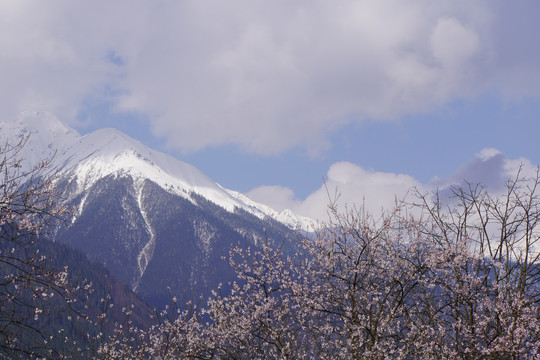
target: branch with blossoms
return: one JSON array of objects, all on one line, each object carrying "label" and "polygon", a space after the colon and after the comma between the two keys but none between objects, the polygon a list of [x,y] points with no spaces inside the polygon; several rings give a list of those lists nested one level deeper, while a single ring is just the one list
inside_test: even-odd
[{"label": "branch with blossoms", "polygon": [[88,284],[70,278],[67,267],[55,265],[42,252],[47,246],[44,241],[37,241],[45,237],[47,231],[64,218],[68,211],[61,203],[61,194],[55,189],[54,174],[50,168],[50,161],[44,161],[30,168],[20,155],[28,138],[21,138],[17,143],[0,145],[0,356],[10,358],[46,357],[57,356],[68,341],[71,347],[78,345],[72,342],[71,333],[66,339],[66,334],[51,336],[50,323],[73,325],[75,320],[86,321],[88,317],[74,304],[89,291]]}]

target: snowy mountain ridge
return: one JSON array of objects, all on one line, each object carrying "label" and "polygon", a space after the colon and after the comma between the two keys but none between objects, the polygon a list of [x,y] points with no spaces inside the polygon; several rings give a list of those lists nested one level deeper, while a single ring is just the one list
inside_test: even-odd
[{"label": "snowy mountain ridge", "polygon": [[[149,179],[170,193],[181,196],[196,204],[192,194],[197,194],[231,212],[241,209],[262,219],[269,217],[287,225],[292,228],[299,227],[305,230],[313,229],[313,220],[295,215],[289,210],[278,212],[265,205],[254,202],[244,195],[224,188],[213,181],[193,166],[160,152],[153,150],[115,129],[108,128],[98,130],[83,136],[73,129],[64,124],[52,114],[47,112],[27,112],[20,113],[13,121],[0,123],[0,134],[2,142],[14,142],[21,138],[29,137],[21,155],[25,160],[24,166],[31,167],[41,161],[52,158],[52,166],[58,173],[59,177],[71,183],[74,188],[70,194],[73,199],[98,181],[108,176],[121,177],[132,177],[137,184]],[[78,205],[84,207],[84,200]],[[76,212],[82,213],[82,208]]]}]

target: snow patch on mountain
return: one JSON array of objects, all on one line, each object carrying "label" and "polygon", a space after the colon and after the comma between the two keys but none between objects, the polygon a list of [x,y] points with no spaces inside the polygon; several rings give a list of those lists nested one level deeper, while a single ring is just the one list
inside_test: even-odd
[{"label": "snow patch on mountain", "polygon": [[154,254],[155,247],[156,241],[156,235],[151,223],[148,218],[147,213],[144,206],[143,195],[144,182],[137,184],[137,200],[140,211],[144,221],[146,225],[147,230],[150,235],[150,239],[145,245],[137,257],[137,261],[139,273],[139,277],[134,286],[134,290],[137,290],[139,282],[143,275],[148,265],[152,259]]}]

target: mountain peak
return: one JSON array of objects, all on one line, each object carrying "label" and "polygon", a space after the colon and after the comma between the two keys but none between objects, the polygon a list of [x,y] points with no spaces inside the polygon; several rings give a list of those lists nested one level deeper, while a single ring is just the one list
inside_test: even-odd
[{"label": "mountain peak", "polygon": [[25,130],[31,133],[47,133],[56,135],[63,134],[78,134],[75,130],[65,124],[56,117],[53,113],[46,111],[25,111],[18,114],[13,121],[1,124],[6,125],[11,124],[11,128],[16,129]]},{"label": "mountain peak", "polygon": [[14,119],[0,123],[0,131],[2,143],[9,142],[12,146],[22,140],[26,141],[25,146],[19,154],[24,160],[23,167],[28,170],[44,160],[50,160],[64,151],[69,145],[77,140],[81,136],[78,132],[60,121],[54,114],[46,111],[26,111],[18,114]]},{"label": "mountain peak", "polygon": [[82,136],[75,130],[61,122],[54,114],[44,111],[27,111],[20,114],[12,121],[0,123],[0,138],[2,142],[29,137],[20,155],[25,159],[23,166],[30,168],[44,160],[52,160],[52,167],[69,182],[77,184],[72,196],[83,193],[101,179],[111,176],[131,177],[138,185],[149,179],[168,192],[188,199],[195,203],[195,198],[191,194],[196,194],[216,204],[230,212],[234,212],[239,207],[260,218],[271,217],[290,225],[294,223],[293,217],[276,212],[268,207],[254,202],[220,186],[195,167],[166,154],[151,149],[142,143],[113,128],[104,128]]}]

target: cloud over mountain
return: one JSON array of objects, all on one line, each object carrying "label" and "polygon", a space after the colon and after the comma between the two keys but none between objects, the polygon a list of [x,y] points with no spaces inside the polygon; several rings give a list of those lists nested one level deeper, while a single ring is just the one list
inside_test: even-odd
[{"label": "cloud over mountain", "polygon": [[267,204],[277,210],[290,209],[297,214],[307,216],[323,221],[328,220],[327,205],[336,200],[337,205],[342,211],[346,205],[348,208],[364,206],[371,214],[379,214],[381,209],[390,210],[399,201],[405,199],[416,189],[423,194],[428,194],[439,189],[443,196],[448,193],[449,186],[467,186],[467,183],[474,185],[478,184],[486,187],[492,194],[496,194],[503,189],[506,181],[515,177],[519,170],[522,177],[535,177],[537,168],[526,159],[511,159],[497,150],[492,148],[483,150],[477,154],[467,163],[463,165],[447,178],[434,178],[428,183],[423,183],[408,175],[370,170],[349,162],[341,162],[335,163],[329,168],[326,181],[322,186],[314,191],[304,199],[297,199],[293,191],[289,188],[277,186],[261,186],[250,191],[247,195],[255,201]]},{"label": "cloud over mountain", "polygon": [[351,121],[388,120],[407,114],[427,111],[456,98],[473,96],[486,91],[493,91],[509,98],[540,95],[540,52],[533,44],[540,25],[532,16],[522,18],[521,13],[533,14],[537,3],[529,1],[508,5],[501,1],[396,1],[301,1],[292,3],[285,1],[259,2],[235,0],[225,3],[218,1],[97,1],[87,2],[53,1],[46,2],[3,1],[0,5],[0,31],[5,35],[0,40],[0,67],[4,84],[0,91],[1,117],[8,118],[25,109],[48,109],[74,124],[79,113],[94,102],[107,104],[117,111],[133,111],[146,117],[154,133],[165,138],[170,147],[186,151],[231,143],[252,152],[270,155],[299,145],[315,153],[328,147],[327,132]]}]

